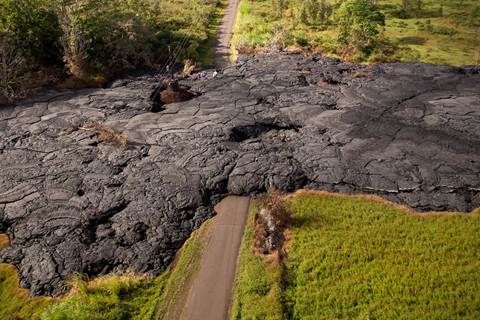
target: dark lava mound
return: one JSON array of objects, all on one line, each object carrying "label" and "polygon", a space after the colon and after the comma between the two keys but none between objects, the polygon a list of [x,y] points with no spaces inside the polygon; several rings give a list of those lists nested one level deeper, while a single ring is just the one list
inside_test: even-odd
[{"label": "dark lava mound", "polygon": [[[178,249],[193,230],[212,214],[212,206],[223,194],[248,194],[263,191],[270,185],[286,191],[304,187],[351,193],[374,193],[419,210],[453,210],[468,211],[480,205],[480,76],[477,69],[410,63],[380,64],[370,67],[341,63],[333,59],[316,56],[305,58],[301,55],[267,55],[243,60],[212,79],[190,80],[182,84],[203,95],[188,101],[166,105],[161,113],[151,113],[151,93],[157,88],[154,79],[147,77],[118,81],[109,88],[71,92],[46,92],[15,107],[0,107],[0,232],[7,232],[12,241],[11,246],[0,253],[0,260],[18,265],[22,287],[28,287],[33,294],[64,292],[64,279],[76,271],[93,275],[134,270],[158,275],[172,261]],[[129,148],[125,150],[100,140],[94,132],[82,129],[82,124],[88,121],[98,122],[128,136]]]}]

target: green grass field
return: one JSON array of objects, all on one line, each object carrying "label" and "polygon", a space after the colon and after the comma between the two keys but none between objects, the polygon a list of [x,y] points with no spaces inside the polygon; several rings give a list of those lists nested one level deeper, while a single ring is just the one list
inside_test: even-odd
[{"label": "green grass field", "polygon": [[[15,266],[0,263],[0,319],[10,320],[32,319],[51,320],[168,320],[176,318],[185,296],[189,282],[198,268],[209,223],[207,221],[199,230],[195,231],[179,252],[177,261],[159,277],[151,277],[129,274],[120,276],[110,275],[104,276],[88,281],[79,276],[73,277],[70,282],[72,288],[69,294],[60,298],[39,297],[31,298],[27,289],[18,289],[19,281]],[[0,235],[0,244],[7,245],[4,237]]]},{"label": "green grass field", "polygon": [[[401,0],[381,0],[377,1],[386,17],[386,25],[383,31],[386,38],[397,48],[391,59],[401,61],[421,61],[425,62],[455,65],[471,65],[480,63],[480,25],[472,25],[471,13],[476,9],[480,11],[480,3],[476,0],[447,0],[443,1],[425,0],[421,14],[417,17],[411,17],[403,19],[398,18],[396,13],[401,5]],[[241,0],[239,15],[236,25],[233,43],[233,47],[246,47],[261,48],[276,43],[283,46],[306,47],[329,55],[336,56],[338,46],[336,42],[337,30],[333,16],[331,25],[322,27],[314,24],[306,24],[299,21],[299,11],[302,5],[302,1],[290,0],[290,7],[280,15],[273,4],[280,1],[264,0]],[[440,12],[440,2],[444,3],[442,16]]]},{"label": "green grass field", "polygon": [[251,212],[241,250],[231,319],[405,319],[480,319],[480,214],[414,215],[390,204],[361,197],[325,194],[305,193],[292,198],[288,202],[294,214],[294,221],[285,265],[270,264],[251,252],[255,206]]}]

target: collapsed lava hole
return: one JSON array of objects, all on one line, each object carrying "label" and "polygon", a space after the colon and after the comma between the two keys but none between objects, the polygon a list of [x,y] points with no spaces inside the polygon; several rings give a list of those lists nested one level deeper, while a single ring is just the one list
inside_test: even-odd
[{"label": "collapsed lava hole", "polygon": [[164,105],[174,103],[187,101],[193,99],[201,94],[191,92],[186,88],[179,85],[178,81],[173,79],[164,82],[159,86],[155,88],[150,97],[152,104],[151,112],[159,112],[164,110]]},{"label": "collapsed lava hole", "polygon": [[271,123],[265,123],[259,122],[261,123],[257,123],[250,125],[245,125],[234,127],[231,130],[229,137],[229,141],[236,142],[242,142],[249,139],[256,138],[270,131],[274,130],[278,131],[283,130],[293,130],[298,132],[301,126],[290,124],[286,125],[282,125]]}]

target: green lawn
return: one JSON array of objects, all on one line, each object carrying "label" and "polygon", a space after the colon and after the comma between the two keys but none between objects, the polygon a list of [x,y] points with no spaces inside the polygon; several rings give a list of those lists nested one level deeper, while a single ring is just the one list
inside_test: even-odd
[{"label": "green lawn", "polygon": [[[377,1],[386,17],[386,25],[383,31],[386,38],[397,48],[391,59],[403,61],[418,61],[456,65],[480,64],[480,25],[472,25],[470,15],[476,9],[480,13],[480,3],[476,0],[446,0],[442,1],[432,0],[423,0],[423,8],[419,16],[402,19],[398,18],[398,10],[401,6],[401,0],[382,0]],[[283,2],[290,4],[285,11],[280,11],[274,6],[282,1],[278,0],[242,0],[240,6],[233,42],[233,47],[252,47],[258,49],[269,45],[274,42],[283,46],[308,47],[316,51],[335,56],[339,47],[336,41],[337,32],[334,15],[331,20],[331,24],[326,26],[302,22],[299,17],[300,9],[304,2],[300,0],[289,0]],[[440,2],[444,2],[442,17],[440,14]],[[333,5],[336,1],[329,0]]]},{"label": "green lawn", "polygon": [[[27,290],[18,288],[19,280],[15,267],[5,264],[0,264],[0,319],[11,320],[31,319],[54,320],[164,320],[175,319],[186,295],[189,282],[198,268],[209,224],[207,221],[199,230],[195,231],[180,251],[176,262],[159,277],[150,277],[131,274],[120,276],[110,275],[101,277],[88,281],[79,276],[73,277],[70,282],[72,287],[71,291],[68,295],[54,299],[46,297],[39,297],[31,298]],[[0,244],[7,245],[0,236]]]},{"label": "green lawn", "polygon": [[313,193],[305,193],[292,198],[288,202],[294,214],[294,223],[291,230],[292,238],[288,246],[288,257],[284,266],[265,263],[263,259],[252,254],[253,216],[256,209],[251,212],[241,251],[231,319],[454,319],[480,319],[480,214],[414,215],[390,204],[365,198]]}]

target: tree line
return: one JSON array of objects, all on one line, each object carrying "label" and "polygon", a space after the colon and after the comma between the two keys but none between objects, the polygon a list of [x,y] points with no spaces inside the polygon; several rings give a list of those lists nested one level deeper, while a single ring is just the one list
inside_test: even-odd
[{"label": "tree line", "polygon": [[159,1],[145,0],[0,0],[0,93],[9,97],[18,94],[18,90],[33,71],[54,67],[60,67],[71,75],[86,82],[102,82],[128,69],[144,67],[154,67],[166,59],[169,48],[187,37],[187,45],[182,53],[183,58],[199,59],[199,45],[208,38],[207,30],[219,1],[201,0],[190,0],[186,1],[170,0]]}]

